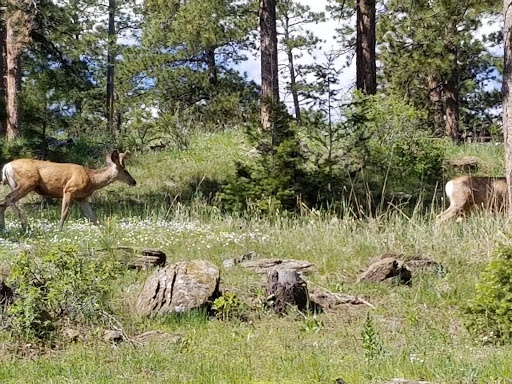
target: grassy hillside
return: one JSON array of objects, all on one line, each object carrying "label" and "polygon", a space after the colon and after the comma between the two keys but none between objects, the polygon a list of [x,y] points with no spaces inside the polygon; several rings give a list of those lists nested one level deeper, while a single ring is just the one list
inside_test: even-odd
[{"label": "grassy hillside", "polygon": [[[441,210],[436,205],[428,215],[407,215],[398,208],[389,208],[378,217],[337,219],[336,213],[308,213],[295,217],[278,213],[269,217],[240,218],[221,213],[206,203],[233,167],[234,160],[245,157],[240,136],[232,132],[196,138],[188,151],[136,154],[129,162],[129,170],[139,183],[136,188],[116,184],[98,193],[93,202],[93,208],[104,225],[99,228],[88,225],[77,206],[63,232],[57,232],[56,226],[60,210],[58,205],[43,206],[35,197],[22,207],[30,218],[31,232],[23,233],[8,214],[8,232],[1,237],[0,267],[7,268],[20,248],[43,249],[54,244],[72,244],[82,250],[119,245],[128,245],[160,248],[167,254],[169,262],[202,258],[211,261],[220,267],[223,286],[245,301],[250,297],[262,300],[261,276],[236,267],[226,271],[222,266],[223,260],[254,250],[264,257],[304,259],[316,264],[318,271],[309,276],[309,282],[337,292],[359,295],[374,305],[375,310],[365,306],[349,307],[318,315],[292,313],[280,318],[257,306],[244,322],[236,318],[226,321],[213,319],[200,312],[154,320],[136,318],[132,306],[148,273],[129,271],[114,281],[114,313],[130,336],[153,328],[179,334],[183,340],[175,345],[160,340],[144,348],[124,343],[114,348],[97,337],[71,344],[58,344],[57,348],[39,350],[26,346],[19,348],[6,331],[1,334],[0,382],[5,383],[281,383],[332,383],[340,377],[350,384],[376,383],[395,377],[446,383],[512,383],[512,347],[485,345],[466,332],[462,311],[468,300],[474,296],[474,287],[480,273],[490,260],[490,253],[497,243],[509,241],[505,217],[479,212],[466,220],[435,227],[432,218]],[[368,264],[369,259],[384,252],[424,255],[442,263],[442,273],[416,274],[410,287],[355,283],[356,277]],[[502,146],[463,146],[448,149],[448,158],[476,155],[483,161],[479,173],[500,174]]]}]

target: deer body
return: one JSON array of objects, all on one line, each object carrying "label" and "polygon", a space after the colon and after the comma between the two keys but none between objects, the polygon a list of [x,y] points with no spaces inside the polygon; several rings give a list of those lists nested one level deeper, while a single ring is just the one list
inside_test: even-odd
[{"label": "deer body", "polygon": [[446,185],[445,190],[450,202],[449,208],[437,216],[436,222],[439,223],[456,216],[460,216],[465,214],[475,207],[497,211],[503,211],[507,206],[508,196],[506,178],[501,178],[485,177],[459,176],[449,181]]},{"label": "deer body", "polygon": [[58,163],[28,159],[21,159],[15,160],[5,165],[2,170],[3,183],[7,183],[12,191],[0,202],[0,229],[5,227],[4,213],[7,206],[11,207],[22,223],[22,227],[26,227],[26,222],[19,209],[16,205],[17,201],[33,191],[42,196],[56,198],[62,198],[62,209],[59,227],[61,229],[68,215],[72,201],[78,201],[86,215],[94,224],[98,222],[87,200],[93,192],[106,186],[116,181],[121,181],[131,185],[136,185],[135,181],[125,168],[125,156],[129,154],[129,150],[122,155],[115,151],[111,155],[107,155],[108,166],[99,170],[89,169],[76,164],[66,163]]}]

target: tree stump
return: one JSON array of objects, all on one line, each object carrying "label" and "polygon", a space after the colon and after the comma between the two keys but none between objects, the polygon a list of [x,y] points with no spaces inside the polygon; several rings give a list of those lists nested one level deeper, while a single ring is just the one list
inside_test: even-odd
[{"label": "tree stump", "polygon": [[283,314],[287,312],[288,306],[292,305],[296,306],[300,310],[304,310],[308,308],[309,301],[308,296],[307,284],[299,275],[295,270],[281,269],[269,271],[267,276],[266,295],[268,297],[272,297],[274,302],[273,306],[276,313],[279,314]]}]

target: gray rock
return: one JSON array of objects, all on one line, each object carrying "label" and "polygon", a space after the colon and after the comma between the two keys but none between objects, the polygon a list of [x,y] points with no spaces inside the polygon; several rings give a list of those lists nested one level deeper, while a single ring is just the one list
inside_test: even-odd
[{"label": "gray rock", "polygon": [[411,272],[402,261],[389,257],[375,262],[369,266],[369,268],[358,277],[357,282],[374,282],[395,281],[404,284],[409,284],[411,279]]},{"label": "gray rock", "polygon": [[203,260],[188,261],[180,262],[154,272],[146,281],[138,297],[136,305],[136,309],[139,315],[144,316],[159,316],[174,313],[181,313],[189,310],[206,306],[209,301],[217,292],[220,278],[219,269],[211,263]]},{"label": "gray rock", "polygon": [[323,310],[332,309],[336,309],[344,306],[351,305],[364,305],[373,306],[364,300],[357,297],[346,294],[340,293],[335,293],[331,292],[324,288],[318,287],[314,287],[309,290],[309,297],[311,301],[319,305]]},{"label": "gray rock", "polygon": [[256,259],[260,256],[256,253],[257,252],[251,251],[250,252],[234,258],[225,260],[223,262],[223,266],[228,269],[233,267],[245,261],[254,260],[252,259]]},{"label": "gray rock", "polygon": [[119,343],[123,341],[124,339],[123,332],[120,330],[105,330],[104,333],[103,337],[104,341],[111,343]]},{"label": "gray rock", "polygon": [[240,263],[241,266],[257,273],[267,273],[271,270],[281,269],[288,270],[293,270],[297,272],[304,273],[310,272],[315,270],[316,268],[314,264],[308,261],[288,259],[283,260],[279,259],[260,259],[256,260],[251,260]]}]

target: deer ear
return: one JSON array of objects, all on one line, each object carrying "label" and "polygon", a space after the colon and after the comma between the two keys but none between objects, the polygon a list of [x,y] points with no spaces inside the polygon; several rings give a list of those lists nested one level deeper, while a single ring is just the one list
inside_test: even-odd
[{"label": "deer ear", "polygon": [[111,156],[112,155],[107,152],[105,155],[105,159],[107,164],[112,164]]},{"label": "deer ear", "polygon": [[120,163],[122,167],[125,167],[125,160],[126,156],[130,155],[130,151],[128,150],[123,153],[119,155]]},{"label": "deer ear", "polygon": [[111,160],[111,162],[117,165],[120,165],[120,156],[117,150],[114,150],[110,156]]}]

